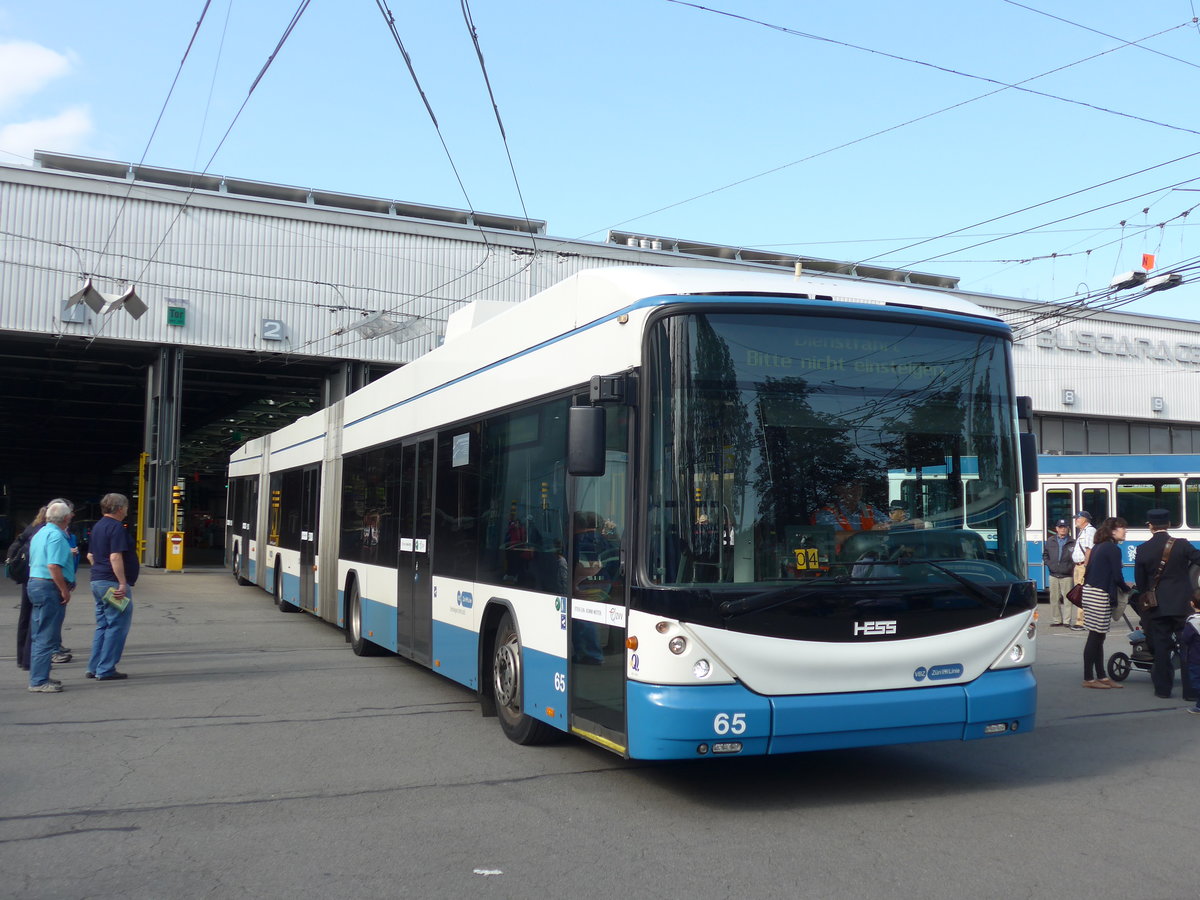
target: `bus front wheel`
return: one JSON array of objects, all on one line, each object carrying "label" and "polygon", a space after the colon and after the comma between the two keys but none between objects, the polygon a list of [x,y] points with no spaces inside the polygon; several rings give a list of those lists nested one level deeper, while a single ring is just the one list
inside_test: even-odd
[{"label": "bus front wheel", "polygon": [[524,695],[523,656],[520,640],[511,612],[506,612],[501,620],[496,633],[492,661],[492,685],[497,714],[503,732],[511,740],[518,744],[527,745],[546,743],[561,737],[561,733],[547,724],[523,713]]}]

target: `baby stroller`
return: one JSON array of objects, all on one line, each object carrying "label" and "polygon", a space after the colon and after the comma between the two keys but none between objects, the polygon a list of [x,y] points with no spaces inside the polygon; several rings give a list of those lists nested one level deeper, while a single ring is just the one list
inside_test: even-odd
[{"label": "baby stroller", "polygon": [[[1127,614],[1123,614],[1122,618],[1129,630],[1128,637],[1131,647],[1130,653],[1116,652],[1109,657],[1106,668],[1109,678],[1119,682],[1125,680],[1134,668],[1149,673],[1153,664],[1153,654],[1149,646],[1144,632],[1141,627],[1135,627],[1129,619]],[[1178,647],[1172,637],[1171,663],[1173,668],[1179,669],[1179,660]]]}]

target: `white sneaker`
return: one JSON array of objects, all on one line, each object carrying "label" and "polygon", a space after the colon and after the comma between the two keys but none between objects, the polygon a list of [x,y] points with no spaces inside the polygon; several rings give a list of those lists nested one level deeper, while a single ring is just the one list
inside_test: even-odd
[{"label": "white sneaker", "polygon": [[62,692],[62,687],[60,682],[48,681],[40,685],[30,685],[27,691],[38,693],[53,693]]}]

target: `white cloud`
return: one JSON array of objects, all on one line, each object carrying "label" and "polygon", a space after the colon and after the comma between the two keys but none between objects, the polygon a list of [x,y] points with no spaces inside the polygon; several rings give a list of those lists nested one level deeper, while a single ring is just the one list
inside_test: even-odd
[{"label": "white cloud", "polygon": [[60,152],[71,152],[80,150],[93,129],[93,123],[87,108],[76,105],[52,117],[26,122],[0,126],[0,146],[6,153],[32,159],[34,149],[54,150]]},{"label": "white cloud", "polygon": [[69,73],[73,67],[73,58],[35,43],[26,41],[0,41],[0,109],[13,107],[24,98],[41,90],[52,81]]}]

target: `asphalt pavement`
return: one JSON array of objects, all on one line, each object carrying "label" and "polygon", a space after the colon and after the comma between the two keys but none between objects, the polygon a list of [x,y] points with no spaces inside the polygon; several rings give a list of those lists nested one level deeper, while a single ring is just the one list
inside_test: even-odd
[{"label": "asphalt pavement", "polygon": [[[16,585],[0,589],[0,821],[0,896],[24,898],[277,898],[393,897],[722,898],[1195,898],[1195,760],[1200,717],[1184,714],[1182,700],[1156,700],[1145,672],[1132,672],[1123,691],[1081,689],[1083,635],[1040,625],[1038,728],[1028,735],[967,743],[938,743],[755,759],[659,764],[629,762],[575,740],[529,749],[507,742],[494,719],[482,718],[472,692],[396,657],[355,658],[338,630],[305,614],[281,614],[258,588],[238,587],[223,569],[195,569],[179,574],[146,569],[135,593],[134,622],[121,668],[129,680],[100,683],[83,678],[92,629],[87,580],[67,613],[64,637],[76,660],[55,668],[63,694],[30,694],[15,661]],[[1123,630],[1110,634],[1106,651],[1129,650]]]}]

